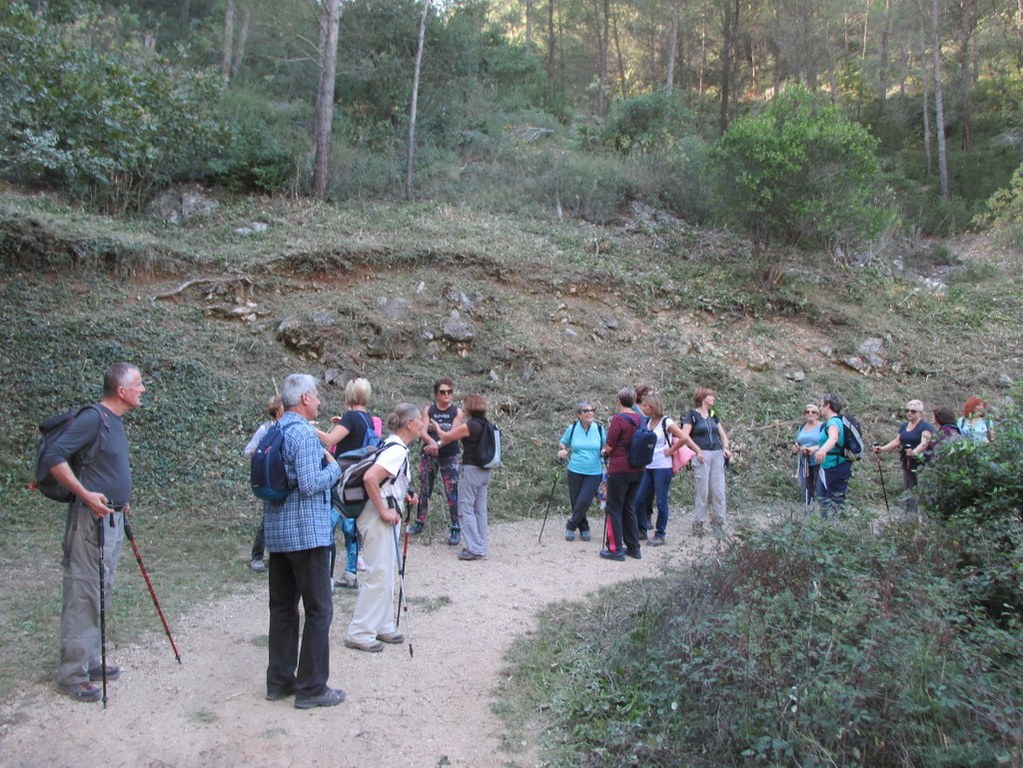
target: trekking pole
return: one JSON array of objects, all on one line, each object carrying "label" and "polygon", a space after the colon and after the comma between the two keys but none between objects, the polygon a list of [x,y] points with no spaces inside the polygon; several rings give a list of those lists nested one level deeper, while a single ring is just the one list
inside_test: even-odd
[{"label": "trekking pole", "polygon": [[541,543],[550,508],[558,481],[560,477],[560,466],[558,470],[555,474],[554,479],[545,510],[541,528],[538,538],[538,544]]},{"label": "trekking pole", "polygon": [[107,705],[107,671],[105,601],[105,563],[104,559],[105,541],[104,524],[105,518],[96,518],[98,553],[99,588],[100,618],[101,646],[102,701],[104,710]]},{"label": "trekking pole", "polygon": [[399,571],[399,584],[398,607],[396,618],[396,628],[400,625],[401,609],[404,593],[404,577],[410,536],[408,530],[408,526],[411,514],[409,510],[406,510],[406,517],[404,521],[405,528],[403,540],[403,550],[398,559]]},{"label": "trekking pole", "polygon": [[[408,618],[407,599],[404,592],[404,572],[405,560],[401,555],[399,550],[397,526],[392,526],[395,550],[399,567],[398,571],[399,579],[399,594],[396,619],[395,624],[396,630],[402,611],[406,616],[406,628],[409,634],[408,646],[410,658],[414,658],[414,654],[411,631]],[[405,542],[407,548],[408,538],[406,534]]]},{"label": "trekking pole", "polygon": [[879,452],[875,452],[875,456],[877,463],[881,484],[886,509],[886,513],[890,515],[890,509],[889,504],[881,461]]},{"label": "trekking pole", "polygon": [[803,486],[804,494],[804,506],[809,506],[810,501],[809,497],[810,493],[809,484],[809,463],[808,459],[804,454],[800,453],[798,461],[799,461],[797,472]]},{"label": "trekking pole", "polygon": [[176,646],[166,619],[160,605],[151,581],[142,559],[138,548],[136,544],[134,535],[126,513],[125,511],[124,516],[124,528],[125,536],[129,541],[153,602],[178,663],[181,664],[181,657]]}]

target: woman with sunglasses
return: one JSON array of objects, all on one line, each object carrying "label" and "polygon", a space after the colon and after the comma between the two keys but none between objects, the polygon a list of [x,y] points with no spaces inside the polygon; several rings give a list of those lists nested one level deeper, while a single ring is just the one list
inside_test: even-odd
[{"label": "woman with sunglasses", "polygon": [[899,450],[902,468],[906,512],[916,515],[918,507],[918,501],[913,491],[918,483],[916,471],[927,452],[929,444],[936,430],[931,424],[923,419],[923,403],[917,399],[912,399],[906,405],[907,420],[900,425],[898,436],[885,445],[874,445],[875,453]]},{"label": "woman with sunglasses", "polygon": [[567,477],[571,509],[571,515],[566,524],[565,539],[572,542],[578,529],[581,541],[591,541],[591,535],[587,513],[597,493],[604,474],[601,452],[605,443],[605,429],[594,419],[594,406],[588,401],[581,401],[576,408],[576,420],[567,427],[559,442],[558,459],[563,460],[568,458]]},{"label": "woman with sunglasses", "polygon": [[793,450],[798,456],[796,476],[803,493],[804,504],[808,506],[814,499],[818,473],[820,465],[815,456],[819,444],[822,425],[820,421],[820,412],[818,406],[812,403],[806,405],[804,409],[804,422],[797,431]]}]

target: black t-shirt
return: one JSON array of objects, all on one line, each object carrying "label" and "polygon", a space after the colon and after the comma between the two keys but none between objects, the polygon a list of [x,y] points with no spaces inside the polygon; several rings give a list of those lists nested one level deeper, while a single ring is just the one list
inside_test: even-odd
[{"label": "black t-shirt", "polygon": [[[430,419],[437,422],[442,431],[446,432],[451,430],[459,408],[454,404],[443,410],[439,409],[435,403],[429,406],[428,412]],[[456,440],[439,448],[439,456],[445,457],[459,454],[459,441]],[[431,426],[429,433],[433,438],[439,442],[439,437]]]},{"label": "black t-shirt", "polygon": [[716,416],[705,417],[697,409],[693,409],[685,415],[682,423],[691,425],[690,438],[703,450],[723,450],[719,429],[719,422]]},{"label": "black t-shirt", "polygon": [[339,455],[362,447],[366,438],[367,431],[372,430],[372,417],[369,413],[353,409],[348,409],[342,418],[339,424],[347,429],[348,433],[336,446],[335,453]]},{"label": "black t-shirt", "polygon": [[462,460],[463,464],[467,464],[479,467],[483,467],[484,463],[479,457],[480,442],[485,428],[482,419],[475,417],[467,419],[466,424],[470,434],[462,440],[464,447]]}]

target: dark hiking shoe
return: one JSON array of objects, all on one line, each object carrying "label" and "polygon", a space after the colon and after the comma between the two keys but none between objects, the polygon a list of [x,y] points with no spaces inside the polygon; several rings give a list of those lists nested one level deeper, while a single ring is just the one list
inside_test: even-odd
[{"label": "dark hiking shoe", "polygon": [[641,556],[641,551],[638,547],[632,550],[627,550],[625,554],[629,557],[635,559],[641,559],[642,555]]},{"label": "dark hiking shoe", "polygon": [[373,653],[381,652],[385,645],[381,642],[376,640],[369,642],[363,642],[348,638],[344,638],[343,644],[345,647],[357,650]]},{"label": "dark hiking shoe", "polygon": [[98,687],[94,686],[89,683],[73,684],[68,685],[57,683],[57,690],[75,700],[81,702],[98,702],[102,695],[101,691]]},{"label": "dark hiking shoe", "polygon": [[424,528],[424,524],[423,521],[417,520],[408,527],[407,532],[410,536],[415,536],[421,534]]},{"label": "dark hiking shoe", "polygon": [[269,701],[278,701],[286,698],[294,694],[294,688],[280,689],[270,689],[268,688],[264,698]]},{"label": "dark hiking shoe", "polygon": [[565,541],[575,541],[575,531],[566,529],[565,534]]},{"label": "dark hiking shoe", "polygon": [[401,644],[405,642],[405,638],[403,634],[396,632],[390,633],[378,633],[375,638],[380,642],[390,644]]},{"label": "dark hiking shoe", "polygon": [[664,536],[655,536],[654,539],[649,542],[649,546],[662,546],[666,543]]},{"label": "dark hiking shoe", "polygon": [[645,541],[648,540],[648,534],[646,530],[641,530],[638,535],[638,539],[641,541]]},{"label": "dark hiking shoe", "polygon": [[589,530],[585,530],[580,532],[580,537],[581,541],[585,542],[589,542],[591,539],[591,535]]},{"label": "dark hiking shoe", "polygon": [[624,561],[625,557],[624,553],[617,552],[610,550],[604,549],[599,552],[599,556],[604,559],[612,560],[617,561]]},{"label": "dark hiking shoe", "polygon": [[[106,665],[106,679],[109,681],[117,680],[121,674],[121,668],[116,665]],[[103,670],[100,665],[89,670],[89,679],[93,682],[102,681],[103,677]]]},{"label": "dark hiking shoe", "polygon": [[309,709],[319,707],[326,707],[335,706],[345,701],[346,695],[343,690],[337,689],[326,688],[324,692],[317,696],[309,697],[296,697],[294,704],[295,707],[301,709]]},{"label": "dark hiking shoe", "polygon": [[458,546],[460,542],[460,530],[453,528],[451,531],[447,544],[450,546]]},{"label": "dark hiking shoe", "polygon": [[461,550],[457,556],[459,560],[466,561],[471,561],[483,559],[484,555],[472,552],[466,549]]}]

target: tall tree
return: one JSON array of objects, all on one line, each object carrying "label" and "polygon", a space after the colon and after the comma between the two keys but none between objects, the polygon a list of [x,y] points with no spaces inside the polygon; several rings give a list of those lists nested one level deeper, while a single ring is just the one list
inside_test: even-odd
[{"label": "tall tree", "polygon": [[947,153],[945,134],[945,119],[942,75],[941,32],[941,17],[939,0],[931,0],[930,17],[933,70],[935,107],[935,129],[937,144],[940,193],[943,199],[947,199],[950,195]]},{"label": "tall tree", "polygon": [[413,178],[415,137],[421,67],[425,40],[426,24],[430,7],[430,0],[423,0],[423,8],[418,31],[418,38],[414,66],[408,130],[406,164],[405,189],[405,200],[413,200]]},{"label": "tall tree", "polygon": [[323,0],[320,17],[320,72],[315,109],[314,131],[315,154],[312,187],[314,195],[321,197],[325,194],[329,180],[330,161],[332,150],[332,132],[340,8],[340,0]]}]

